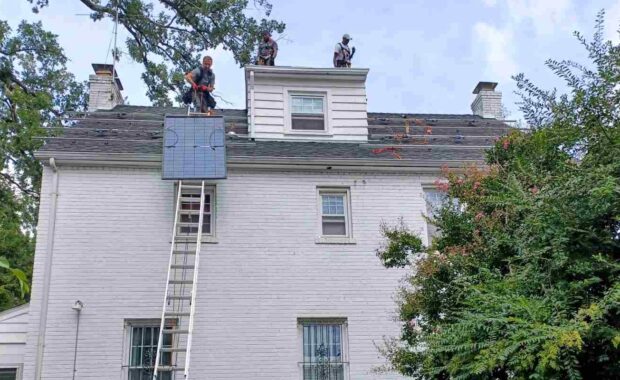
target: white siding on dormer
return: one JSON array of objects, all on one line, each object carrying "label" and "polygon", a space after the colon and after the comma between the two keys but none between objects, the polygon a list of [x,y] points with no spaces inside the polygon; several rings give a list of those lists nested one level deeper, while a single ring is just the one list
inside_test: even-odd
[{"label": "white siding on dormer", "polygon": [[[247,96],[248,112],[248,121],[251,127],[253,113],[254,129],[254,138],[259,139],[288,140],[356,141],[367,141],[367,102],[365,84],[365,76],[353,76],[349,78],[310,78],[304,77],[302,73],[298,79],[293,75],[288,75],[281,78],[256,72],[254,77],[253,96],[252,102],[252,85],[248,82]],[[325,109],[326,113],[326,130],[318,132],[308,132],[292,131],[290,125],[290,111],[288,103],[292,93],[297,94],[324,95],[326,99]]]}]

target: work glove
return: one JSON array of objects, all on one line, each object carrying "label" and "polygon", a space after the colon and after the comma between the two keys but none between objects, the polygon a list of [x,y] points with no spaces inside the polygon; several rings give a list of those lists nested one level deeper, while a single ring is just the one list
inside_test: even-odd
[{"label": "work glove", "polygon": [[192,83],[192,86],[193,90],[198,90],[199,86],[195,83]]},{"label": "work glove", "polygon": [[201,91],[206,92],[208,91],[208,87],[205,85],[201,85],[203,86],[200,86]]}]

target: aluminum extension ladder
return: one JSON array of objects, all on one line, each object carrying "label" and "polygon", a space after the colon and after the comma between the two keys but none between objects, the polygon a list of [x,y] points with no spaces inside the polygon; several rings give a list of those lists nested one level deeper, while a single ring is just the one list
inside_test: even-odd
[{"label": "aluminum extension ladder", "polygon": [[179,180],[176,202],[170,254],[161,321],[153,375],[153,380],[157,380],[163,372],[183,372],[183,379],[189,379],[190,359],[195,312],[197,283],[205,206],[205,184],[203,180],[200,185],[183,183]]}]

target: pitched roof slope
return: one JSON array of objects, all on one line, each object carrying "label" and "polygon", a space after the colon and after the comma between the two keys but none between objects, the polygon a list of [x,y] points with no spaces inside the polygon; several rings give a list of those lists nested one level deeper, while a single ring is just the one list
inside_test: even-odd
[{"label": "pitched roof slope", "polygon": [[[509,131],[510,127],[502,121],[470,115],[373,113],[368,113],[368,143],[333,142],[269,141],[253,141],[248,138],[247,110],[225,109],[217,112],[224,117],[227,132],[235,132],[234,136],[227,136],[227,157],[313,159],[340,160],[417,160],[433,162],[474,162],[483,160],[485,148],[492,146],[495,140]],[[55,153],[65,153],[134,154],[162,154],[162,145],[164,116],[168,114],[185,114],[187,109],[172,107],[153,107],[120,105],[109,111],[97,111],[69,121],[59,134],[47,138],[38,155],[45,156]]]}]

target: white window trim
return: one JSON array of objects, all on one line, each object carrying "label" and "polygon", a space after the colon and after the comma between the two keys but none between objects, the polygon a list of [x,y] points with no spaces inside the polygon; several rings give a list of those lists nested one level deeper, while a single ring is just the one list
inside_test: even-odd
[{"label": "white window trim", "polygon": [[[217,186],[214,184],[205,184],[205,193],[210,194],[211,198],[211,233],[202,233],[201,243],[218,243],[217,234]],[[196,234],[192,234],[183,236],[177,235],[177,240],[182,241],[196,241]],[[176,201],[176,195],[179,189],[175,187],[175,203]],[[193,185],[200,185],[200,183],[187,183]],[[176,202],[175,205],[176,208]]]},{"label": "white window trim", "polygon": [[[318,186],[316,191],[317,203],[317,229],[318,233],[315,242],[317,244],[356,244],[353,234],[352,212],[351,201],[351,192],[349,187],[335,186]],[[345,198],[344,202],[345,206],[345,220],[346,236],[337,236],[323,235],[322,224],[322,199],[321,195],[326,193],[344,194]]]},{"label": "white window trim", "polygon": [[16,380],[22,380],[23,378],[23,364],[20,364],[17,363],[13,364],[0,364],[0,369],[3,369],[16,370]]},{"label": "white window trim", "polygon": [[[330,89],[322,88],[285,88],[283,95],[283,103],[285,112],[284,129],[285,134],[295,135],[318,136],[331,137],[332,133],[332,97]],[[292,107],[290,103],[291,96],[322,96],[324,99],[324,117],[325,129],[320,131],[304,130],[292,130]]]},{"label": "white window trim", "polygon": [[298,379],[303,380],[303,364],[304,360],[303,343],[303,325],[306,323],[310,323],[341,324],[342,328],[341,330],[342,350],[342,360],[344,364],[344,380],[350,380],[349,342],[348,325],[348,319],[345,317],[297,317],[297,348],[299,361],[298,362]]}]

